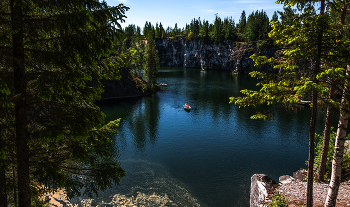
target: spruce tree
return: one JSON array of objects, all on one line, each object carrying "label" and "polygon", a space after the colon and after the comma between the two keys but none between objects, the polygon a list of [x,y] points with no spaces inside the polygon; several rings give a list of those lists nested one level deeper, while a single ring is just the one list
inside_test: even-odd
[{"label": "spruce tree", "polygon": [[243,10],[240,17],[239,24],[239,32],[240,34],[244,34],[246,25],[246,20],[247,22],[246,17],[246,15],[245,10]]},{"label": "spruce tree", "polygon": [[[313,172],[314,150],[315,122],[316,119],[317,103],[319,99],[337,106],[339,104],[328,98],[332,83],[328,80],[338,79],[337,87],[344,88],[344,82],[348,77],[344,76],[344,69],[349,60],[349,50],[346,46],[349,41],[345,36],[340,34],[337,30],[341,28],[345,31],[346,26],[335,25],[331,25],[330,16],[326,14],[325,9],[330,7],[326,5],[324,0],[319,1],[321,6],[318,15],[314,9],[314,1],[286,1],[278,1],[291,6],[296,5],[300,10],[298,15],[289,7],[285,7],[285,12],[282,16],[282,22],[272,22],[272,30],[269,36],[276,40],[277,44],[284,49],[281,57],[273,58],[260,57],[256,55],[251,56],[257,65],[266,64],[272,64],[274,68],[279,70],[279,74],[273,74],[254,72],[250,75],[264,79],[260,84],[262,87],[260,91],[250,91],[246,90],[242,91],[247,96],[242,98],[231,98],[231,101],[241,106],[265,104],[277,106],[282,103],[292,105],[300,100],[297,96],[308,97],[311,93],[312,103],[312,114],[310,122],[309,143],[308,178],[307,193],[307,206],[311,207],[313,204]],[[268,111],[256,114],[251,118],[270,118],[273,116]],[[334,157],[341,157],[342,147],[340,142],[339,149],[340,154]],[[336,190],[340,185],[334,184],[330,190]],[[336,192],[330,199],[330,203],[334,202],[336,196]],[[342,109],[342,113],[347,114],[347,110]],[[335,175],[336,179],[340,180],[339,175]],[[348,89],[343,95],[348,95]],[[344,130],[344,126],[339,125],[342,130]],[[347,1],[338,1],[346,4]]]},{"label": "spruce tree", "polygon": [[275,10],[271,19],[272,22],[279,21],[278,18],[277,10],[276,12]]},{"label": "spruce tree", "polygon": [[201,38],[204,44],[208,44],[210,43],[209,30],[209,22],[204,20],[203,19],[203,23],[199,32],[199,38]]},{"label": "spruce tree", "polygon": [[148,80],[150,82],[153,84],[156,84],[156,82],[158,75],[158,69],[160,66],[159,62],[158,51],[156,48],[156,47],[155,43],[153,39],[149,38],[148,40],[147,38],[147,43],[144,56],[143,65],[144,72],[145,76]]},{"label": "spruce tree", "polygon": [[[124,21],[125,12],[128,8],[122,5],[111,7],[104,2],[92,0],[47,1],[37,0],[26,1],[22,0],[2,0],[0,4],[0,70],[0,110],[1,142],[6,142],[7,148],[0,147],[0,180],[3,184],[3,172],[12,172],[18,174],[6,174],[6,181],[18,181],[13,191],[18,193],[18,205],[22,207],[29,207],[33,199],[41,193],[65,188],[68,198],[79,195],[81,188],[85,187],[84,194],[89,196],[107,188],[113,183],[119,183],[120,179],[125,174],[111,153],[112,138],[117,132],[118,120],[104,124],[104,115],[95,104],[103,90],[101,79],[116,79],[120,77],[118,69],[129,63],[131,53],[111,57],[115,51],[116,41],[123,37],[122,30],[119,23]],[[9,193],[9,182],[0,188],[2,192]]]}]

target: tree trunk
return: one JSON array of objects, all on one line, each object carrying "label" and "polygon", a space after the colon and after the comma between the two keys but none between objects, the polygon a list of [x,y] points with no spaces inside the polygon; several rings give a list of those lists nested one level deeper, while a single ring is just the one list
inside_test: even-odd
[{"label": "tree trunk", "polygon": [[[0,159],[0,207],[7,207],[7,201],[6,184],[7,186],[6,182],[5,165],[4,160],[2,159]],[[1,146],[4,143],[0,141]],[[1,140],[1,136],[0,138]]]},{"label": "tree trunk", "polygon": [[16,144],[17,152],[16,156],[17,160],[17,164],[18,194],[18,203],[20,207],[31,207],[30,187],[29,166],[29,149],[27,143],[27,119],[26,112],[27,114],[26,103],[26,91],[27,83],[24,62],[23,30],[24,26],[21,6],[22,6],[22,2],[20,1],[11,0],[11,9],[12,31],[14,31],[12,35],[13,47],[13,59],[14,81],[14,90],[15,116],[16,138]]},{"label": "tree trunk", "polygon": [[[344,86],[341,103],[340,114],[335,144],[335,148],[333,157],[331,179],[326,200],[325,203],[325,207],[331,207],[331,206],[335,207],[340,183],[341,182],[342,162],[344,151],[344,145],[346,136],[346,132],[348,124],[348,114],[343,110],[348,108],[347,99],[347,94],[349,93],[350,85],[350,81],[347,80]],[[340,19],[340,23],[344,25],[347,11],[348,4],[344,3],[344,5],[341,10]],[[346,77],[350,77],[350,65],[347,65],[346,73]],[[343,31],[338,31],[340,35]]]},{"label": "tree trunk", "polygon": [[[332,122],[331,124],[332,118],[333,105],[332,104],[328,104],[327,109],[326,119],[324,132],[324,136],[322,150],[321,158],[319,167],[318,176],[318,181],[324,181],[324,177],[326,166],[330,138],[331,128]],[[335,88],[333,84],[330,86],[329,99],[333,99]]]},{"label": "tree trunk", "polygon": [[[344,145],[346,136],[346,132],[348,124],[348,114],[344,111],[348,106],[346,99],[346,95],[349,91],[350,87],[350,81],[347,81],[344,88],[342,96],[341,104],[341,108],[336,139],[335,143],[335,147],[333,159],[332,164],[332,170],[331,179],[326,200],[325,207],[334,207],[336,204],[336,199],[338,194],[339,186],[341,181],[342,163],[343,156],[344,152]],[[347,66],[346,76],[349,77],[350,75],[350,65]]]},{"label": "tree trunk", "polygon": [[313,176],[314,156],[314,146],[315,130],[315,126],[317,110],[317,91],[313,90],[312,101],[312,113],[310,122],[309,141],[309,154],[308,165],[307,184],[307,207],[313,207]]},{"label": "tree trunk", "polygon": [[[306,206],[309,207],[313,207],[313,178],[314,156],[314,151],[315,129],[316,122],[317,108],[317,91],[313,88],[312,95],[312,113],[310,122],[309,141],[309,153],[307,181],[307,201]],[[322,48],[323,26],[322,22],[317,23],[320,28],[318,32],[317,41],[317,49],[315,65],[313,73],[313,82],[317,82],[317,80],[316,76],[320,69],[321,59]],[[324,14],[325,4],[325,0],[321,0],[320,15],[321,18]]]},{"label": "tree trunk", "polygon": [[[7,198],[6,185],[7,187],[6,176],[5,159],[5,157],[2,159],[0,159],[0,207],[7,207]],[[4,149],[6,145],[4,138],[4,137],[0,132],[0,155]],[[0,130],[4,130],[1,124],[0,125]]]}]

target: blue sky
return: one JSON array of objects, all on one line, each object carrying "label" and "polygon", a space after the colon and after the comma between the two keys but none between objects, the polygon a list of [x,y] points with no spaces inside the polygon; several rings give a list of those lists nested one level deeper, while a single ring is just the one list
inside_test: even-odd
[{"label": "blue sky", "polygon": [[150,22],[155,26],[156,22],[161,22],[165,29],[169,26],[173,28],[176,22],[180,28],[185,27],[186,23],[190,23],[192,19],[200,17],[203,20],[208,20],[210,24],[214,22],[216,12],[221,19],[232,16],[237,24],[243,10],[245,10],[247,17],[254,11],[263,9],[271,19],[274,11],[278,10],[283,11],[283,5],[275,3],[275,0],[170,0],[123,0],[104,0],[111,6],[115,6],[122,3],[126,6],[130,7],[130,10],[125,13],[127,17],[126,22],[122,24],[122,28],[130,24],[134,24],[143,28],[146,21]]}]

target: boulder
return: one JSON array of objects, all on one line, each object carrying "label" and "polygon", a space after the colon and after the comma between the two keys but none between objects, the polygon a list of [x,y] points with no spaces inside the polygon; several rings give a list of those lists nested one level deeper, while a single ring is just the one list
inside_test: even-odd
[{"label": "boulder", "polygon": [[273,187],[274,184],[278,184],[275,181],[264,174],[255,174],[251,177],[251,181],[250,200],[250,207],[257,207],[262,206],[267,198],[268,194],[268,190]]},{"label": "boulder", "polygon": [[303,181],[307,176],[307,170],[303,169],[301,169],[293,173],[293,178],[296,180]]},{"label": "boulder", "polygon": [[288,175],[283,175],[285,176],[280,176],[279,178],[279,182],[282,184],[286,184],[291,182],[296,179],[294,179],[294,178]]}]

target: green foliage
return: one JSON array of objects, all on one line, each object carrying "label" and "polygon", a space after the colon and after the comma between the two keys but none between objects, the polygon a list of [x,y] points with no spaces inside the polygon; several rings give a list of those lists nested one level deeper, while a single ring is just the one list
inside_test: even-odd
[{"label": "green foliage", "polygon": [[[337,86],[342,88],[345,78],[343,68],[349,58],[340,53],[345,52],[343,48],[349,48],[339,42],[335,42],[336,39],[343,39],[344,37],[337,32],[339,28],[329,26],[329,16],[325,15],[318,17],[313,16],[314,12],[311,8],[300,14],[295,14],[293,9],[285,8],[285,13],[281,14],[282,22],[271,22],[272,28],[269,34],[270,38],[274,39],[278,46],[285,48],[281,52],[280,56],[269,58],[265,57],[261,57],[255,54],[250,57],[255,63],[255,66],[265,65],[269,65],[275,69],[277,73],[270,73],[252,72],[249,74],[262,80],[258,85],[262,87],[259,91],[243,90],[241,91],[246,97],[231,97],[229,101],[243,107],[250,106],[255,106],[263,104],[271,105],[275,107],[281,104],[286,104],[293,105],[300,101],[299,97],[308,97],[312,90],[317,91],[324,101],[331,103],[336,107],[340,104],[328,98],[329,88],[329,78],[333,78],[337,80]],[[326,62],[317,72],[310,68],[311,63],[306,60],[316,59],[315,46],[315,39],[320,29],[319,25],[322,25],[324,37],[323,41],[330,45],[337,45],[337,47],[326,47],[321,54],[321,61]],[[258,113],[250,118],[256,118],[271,119],[273,110]],[[258,41],[258,46],[263,48],[265,45],[262,41]],[[250,18],[255,18],[260,13],[253,13]],[[250,32],[248,22],[246,28],[246,32]],[[338,64],[342,65],[342,67],[331,67]],[[247,35],[254,40],[255,37]],[[260,16],[264,16],[262,12]],[[314,75],[315,79],[311,79]]]},{"label": "green foliage", "polygon": [[204,44],[208,44],[210,43],[209,30],[209,22],[207,21],[203,21],[202,27],[201,28],[199,32],[199,38],[201,38]]},{"label": "green foliage", "polygon": [[270,28],[269,19],[266,13],[262,10],[260,13],[259,11],[253,12],[248,17],[248,19],[245,28],[244,33],[247,41],[251,41],[264,40],[268,38],[268,33],[270,32]]},{"label": "green foliage", "polygon": [[[332,162],[334,153],[336,136],[336,131],[334,131],[333,127],[332,127],[329,144],[329,150],[327,156],[326,166],[325,175],[325,180],[329,179],[331,175],[332,167]],[[314,164],[317,170],[319,168],[322,152],[322,148],[324,136],[324,133],[320,134],[316,133],[315,138],[315,151],[316,155],[314,160]],[[346,152],[348,153],[344,153],[343,158],[342,164],[343,168],[347,167],[350,163],[350,151]],[[348,140],[350,139],[350,134],[345,138]]]},{"label": "green foliage", "polygon": [[215,43],[219,43],[219,42],[223,41],[224,35],[223,37],[222,30],[222,22],[220,17],[216,16],[213,27],[212,31],[210,31],[209,35],[211,39],[211,41]]},{"label": "green foliage", "polygon": [[264,40],[258,40],[256,44],[256,46],[259,48],[257,49],[263,50],[273,47],[273,40],[271,39],[268,39]]},{"label": "green foliage", "polygon": [[277,11],[275,11],[271,19],[272,22],[280,21],[278,19],[278,16]]},{"label": "green foliage", "polygon": [[[35,197],[45,192],[52,192],[59,188],[66,188],[68,198],[81,194],[81,188],[85,189],[84,194],[91,196],[100,190],[104,190],[114,184],[118,184],[125,173],[111,153],[113,143],[111,138],[117,134],[116,128],[119,124],[119,120],[104,123],[105,116],[95,104],[103,91],[102,79],[120,79],[119,68],[124,67],[130,63],[134,51],[128,51],[122,54],[116,54],[115,49],[123,35],[120,25],[124,20],[125,12],[129,8],[122,5],[111,7],[104,2],[92,0],[80,1],[70,1],[70,5],[55,1],[16,1],[16,10],[10,9],[10,0],[5,0],[0,2],[0,13],[1,17],[0,26],[0,54],[0,99],[2,103],[0,107],[0,116],[1,136],[6,147],[0,151],[2,159],[0,164],[6,167],[8,189],[13,189],[13,183],[17,182],[12,173],[25,172],[26,182],[19,182],[17,189],[30,189],[27,193]],[[28,151],[27,156],[21,156],[18,152]],[[21,87],[18,87],[18,78],[21,78]],[[18,163],[25,163],[20,170]],[[22,118],[18,118],[20,110]],[[39,202],[36,198],[32,202]]]},{"label": "green foliage", "polygon": [[155,84],[158,76],[158,69],[160,66],[159,62],[158,51],[156,48],[156,47],[155,43],[153,39],[148,39],[143,60],[143,64],[144,74],[147,79],[153,84]]},{"label": "green foliage", "polygon": [[271,207],[288,207],[288,203],[284,196],[282,196],[280,192],[277,192],[277,195],[274,196],[272,202],[268,205]]},{"label": "green foliage", "polygon": [[[143,29],[143,33],[146,38],[159,38],[174,37],[178,35],[182,35],[190,39],[201,39],[203,44],[209,44],[213,42],[217,43],[225,41],[235,41],[239,40],[243,41],[247,40],[251,41],[262,40],[267,39],[267,34],[270,30],[271,27],[266,14],[264,11],[253,13],[250,19],[249,24],[248,32],[245,34],[247,22],[245,11],[243,11],[237,27],[236,29],[235,20],[231,17],[227,17],[222,20],[218,15],[216,17],[213,23],[209,23],[209,22],[205,20],[201,21],[200,17],[197,19],[195,18],[191,20],[190,24],[186,24],[184,28],[179,28],[176,22],[174,28],[168,27],[165,31],[161,23],[156,23],[155,27],[149,22],[147,20]],[[125,28],[125,37],[129,39],[130,34],[135,33],[135,25],[131,24]],[[245,37],[249,34],[249,38]]]},{"label": "green foliage", "polygon": [[244,34],[245,33],[246,21],[247,21],[246,19],[246,15],[245,10],[243,10],[240,17],[239,24],[239,32],[240,34]]}]

